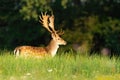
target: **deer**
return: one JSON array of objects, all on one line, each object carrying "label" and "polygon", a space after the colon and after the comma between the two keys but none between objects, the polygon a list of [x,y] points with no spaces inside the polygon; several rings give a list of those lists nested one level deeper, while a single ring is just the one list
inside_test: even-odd
[{"label": "deer", "polygon": [[43,47],[30,46],[26,45],[22,46],[19,46],[14,49],[14,54],[16,57],[21,56],[26,57],[30,57],[28,56],[35,57],[33,56],[41,58],[47,56],[49,56],[54,57],[56,54],[60,45],[66,45],[67,42],[60,37],[60,36],[64,34],[64,32],[62,31],[57,31],[59,30],[56,31],[54,27],[54,15],[53,14],[49,15],[48,16],[47,12],[43,13],[41,13],[40,17],[39,15],[40,20],[39,21],[42,25],[44,28],[48,30],[49,33],[50,31],[51,37],[52,38],[47,46]]}]

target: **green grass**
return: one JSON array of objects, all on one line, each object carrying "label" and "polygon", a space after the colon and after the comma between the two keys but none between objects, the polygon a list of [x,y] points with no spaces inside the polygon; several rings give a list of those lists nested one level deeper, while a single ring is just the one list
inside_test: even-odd
[{"label": "green grass", "polygon": [[94,56],[85,56],[77,55],[76,57],[72,56],[69,52],[67,55],[56,56],[53,58],[46,58],[42,59],[28,58],[27,59],[23,58],[16,58],[12,55],[9,55],[9,52],[5,51],[4,51],[0,53],[7,53],[7,55],[1,55],[0,58],[0,80],[120,80],[120,60],[115,58],[109,59],[111,58],[106,57]]}]

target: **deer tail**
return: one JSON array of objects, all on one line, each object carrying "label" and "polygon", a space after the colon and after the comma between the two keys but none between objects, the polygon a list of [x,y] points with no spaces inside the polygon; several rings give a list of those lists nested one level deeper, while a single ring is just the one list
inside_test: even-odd
[{"label": "deer tail", "polygon": [[15,49],[14,52],[14,54],[16,57],[20,55],[20,49]]}]

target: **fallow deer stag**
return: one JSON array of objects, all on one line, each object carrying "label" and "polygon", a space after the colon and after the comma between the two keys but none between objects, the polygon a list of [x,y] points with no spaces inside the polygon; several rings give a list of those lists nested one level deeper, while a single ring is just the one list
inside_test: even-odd
[{"label": "fallow deer stag", "polygon": [[49,56],[55,57],[53,56],[55,56],[57,51],[59,47],[59,45],[66,45],[66,41],[65,41],[59,36],[63,34],[62,32],[59,32],[54,29],[54,15],[52,14],[53,15],[49,15],[46,13],[42,13],[40,17],[39,15],[40,19],[40,23],[42,23],[43,27],[47,29],[51,34],[52,39],[51,40],[49,44],[45,47],[41,47],[27,46],[22,46],[16,47],[14,51],[14,54],[17,58],[17,56],[30,57],[28,56],[34,57],[34,56],[42,58],[40,57]]}]

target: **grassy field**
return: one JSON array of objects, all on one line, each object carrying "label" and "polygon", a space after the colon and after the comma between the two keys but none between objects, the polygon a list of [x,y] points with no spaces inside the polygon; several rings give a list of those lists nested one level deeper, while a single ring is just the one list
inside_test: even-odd
[{"label": "grassy field", "polygon": [[9,52],[5,51],[4,51],[0,53],[6,53],[6,55],[1,55],[0,58],[0,80],[120,80],[120,59],[113,58],[111,59],[107,57],[93,56],[84,56],[78,55],[75,57],[73,56],[69,53],[67,53],[67,55],[56,56],[53,58],[46,58],[42,59],[28,58],[29,59],[21,58],[16,58],[12,55],[9,55]]}]

